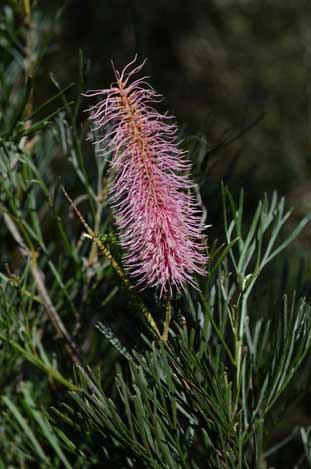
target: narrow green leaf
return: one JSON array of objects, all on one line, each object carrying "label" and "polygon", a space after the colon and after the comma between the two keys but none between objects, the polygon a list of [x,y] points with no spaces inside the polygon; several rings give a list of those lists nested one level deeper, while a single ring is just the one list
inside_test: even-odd
[{"label": "narrow green leaf", "polygon": [[6,405],[14,417],[21,427],[27,437],[31,443],[35,452],[36,452],[37,456],[47,464],[49,463],[49,461],[43,450],[41,446],[27,422],[13,402],[6,396],[1,399]]},{"label": "narrow green leaf", "polygon": [[311,213],[310,213],[304,217],[292,232],[288,238],[275,249],[271,255],[267,258],[266,263],[270,262],[271,260],[288,246],[301,232],[304,228],[310,221],[311,219]]}]

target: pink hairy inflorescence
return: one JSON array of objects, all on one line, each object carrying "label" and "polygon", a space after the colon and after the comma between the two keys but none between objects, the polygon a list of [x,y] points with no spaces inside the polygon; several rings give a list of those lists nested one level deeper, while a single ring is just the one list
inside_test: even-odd
[{"label": "pink hairy inflorescence", "polygon": [[190,166],[184,156],[184,152],[178,147],[177,126],[167,114],[162,115],[153,108],[152,104],[162,99],[146,81],[148,77],[132,78],[136,73],[140,71],[145,62],[135,68],[136,58],[120,72],[115,71],[116,82],[108,89],[87,91],[86,96],[100,96],[104,98],[89,109],[94,130],[101,135],[96,143],[100,144],[105,150],[112,153],[110,198],[124,252],[124,263],[129,274],[135,277],[140,287],[150,286],[159,288],[161,296],[164,290],[172,294],[172,287],[182,288],[188,283],[194,285],[193,273],[204,274],[205,259],[200,209],[192,192],[193,184],[189,176]]}]

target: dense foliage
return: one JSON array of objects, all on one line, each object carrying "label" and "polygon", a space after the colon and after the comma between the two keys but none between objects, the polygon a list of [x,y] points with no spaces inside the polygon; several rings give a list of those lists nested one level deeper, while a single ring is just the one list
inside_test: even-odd
[{"label": "dense foliage", "polygon": [[[60,85],[57,76],[45,74],[55,91],[45,100],[36,104],[36,73],[53,42],[52,36],[60,17],[48,18],[26,0],[1,6],[0,75],[0,209],[1,213],[0,244],[0,468],[77,468],[100,467],[195,468],[264,468],[271,464],[287,467],[282,455],[293,441],[296,446],[291,464],[301,468],[311,465],[311,426],[307,418],[292,418],[305,407],[298,402],[310,395],[311,308],[308,298],[308,282],[302,266],[297,272],[297,256],[289,262],[277,262],[290,249],[290,244],[305,233],[311,214],[293,220],[284,198],[276,193],[264,194],[252,211],[247,204],[247,192],[232,196],[228,187],[220,182],[210,190],[205,183],[209,154],[204,137],[184,135],[183,145],[191,161],[205,225],[217,219],[217,227],[207,227],[206,253],[209,258],[206,276],[198,279],[200,289],[188,288],[168,302],[151,289],[141,292],[135,289],[124,275],[121,250],[109,204],[109,154],[102,155],[88,140],[89,129],[80,93],[85,90],[89,69],[80,51],[78,76],[74,83]],[[226,167],[220,178],[229,180]],[[226,140],[219,142],[218,154]],[[229,178],[235,177],[233,166]]]}]

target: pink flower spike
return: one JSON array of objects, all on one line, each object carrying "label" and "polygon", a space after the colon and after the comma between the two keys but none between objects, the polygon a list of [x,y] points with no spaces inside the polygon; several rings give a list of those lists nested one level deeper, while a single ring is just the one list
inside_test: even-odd
[{"label": "pink flower spike", "polygon": [[108,89],[87,91],[86,96],[103,96],[102,100],[89,109],[93,127],[101,134],[97,143],[104,145],[105,150],[112,153],[110,200],[115,217],[124,254],[124,264],[129,274],[136,278],[137,285],[142,288],[149,286],[159,288],[161,296],[165,291],[171,294],[175,286],[179,292],[187,283],[196,286],[192,276],[195,273],[205,275],[204,265],[207,260],[204,251],[200,209],[192,191],[193,184],[188,174],[190,165],[186,160],[183,151],[179,148],[176,134],[178,130],[173,118],[166,113],[162,115],[151,106],[161,98],[146,81],[147,77],[131,80],[142,68],[144,63],[135,67],[136,57],[120,73],[114,69],[116,80]]}]

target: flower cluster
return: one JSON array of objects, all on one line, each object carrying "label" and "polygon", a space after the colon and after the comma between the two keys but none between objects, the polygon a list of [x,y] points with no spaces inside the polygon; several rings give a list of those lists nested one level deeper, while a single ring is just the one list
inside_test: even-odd
[{"label": "flower cluster", "polygon": [[179,290],[187,283],[194,285],[193,273],[204,274],[203,267],[206,261],[204,252],[200,210],[192,191],[193,183],[189,177],[190,167],[178,145],[177,133],[178,129],[171,116],[159,114],[152,105],[162,99],[146,81],[148,77],[134,78],[135,74],[140,71],[144,64],[134,67],[135,59],[120,72],[115,70],[116,82],[108,89],[87,91],[86,96],[101,96],[103,99],[89,109],[93,127],[101,135],[97,143],[104,145],[105,151],[112,151],[110,197],[124,253],[124,262],[129,274],[135,277],[138,285],[142,287],[149,286],[159,287],[161,295],[164,291],[171,293],[174,286]]}]

